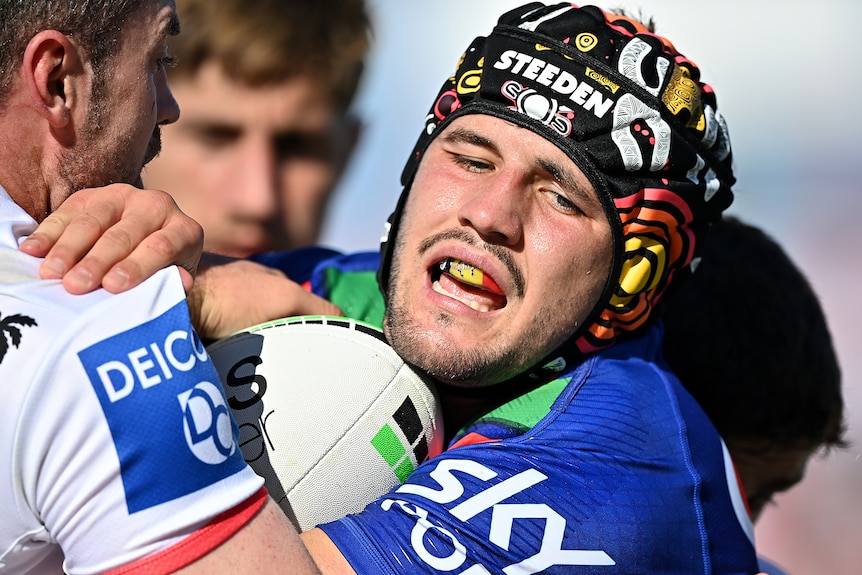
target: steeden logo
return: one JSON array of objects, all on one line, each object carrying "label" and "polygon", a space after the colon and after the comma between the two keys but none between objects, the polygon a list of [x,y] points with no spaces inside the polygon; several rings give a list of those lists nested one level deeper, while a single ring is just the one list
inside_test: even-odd
[{"label": "steeden logo", "polygon": [[0,362],[1,364],[9,349],[10,344],[16,348],[21,344],[22,333],[18,326],[26,327],[37,326],[36,322],[33,318],[19,314],[12,314],[0,319],[0,334],[3,334],[0,338]]}]

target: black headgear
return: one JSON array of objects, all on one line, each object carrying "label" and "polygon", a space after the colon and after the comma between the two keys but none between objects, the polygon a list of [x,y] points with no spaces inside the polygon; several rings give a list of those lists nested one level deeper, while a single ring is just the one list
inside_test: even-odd
[{"label": "black headgear", "polygon": [[536,1],[502,15],[490,36],[476,38],[459,61],[455,74],[443,86],[428,114],[425,127],[402,173],[403,192],[389,222],[388,238],[383,242],[379,282],[386,295],[393,247],[404,205],[421,158],[431,141],[454,119],[469,114],[489,114],[534,131],[563,150],[591,180],[610,221],[614,246],[614,261],[608,286],[588,319],[562,347],[538,366],[554,372],[561,367],[560,358],[591,352],[611,345],[617,337],[640,329],[675,275],[687,270],[695,258],[698,237],[732,202],[731,150],[726,124],[718,111],[714,91],[700,80],[700,70],[667,40],[648,31],[642,24],[626,17],[605,12],[595,6],[577,7],[569,2],[546,6]]}]

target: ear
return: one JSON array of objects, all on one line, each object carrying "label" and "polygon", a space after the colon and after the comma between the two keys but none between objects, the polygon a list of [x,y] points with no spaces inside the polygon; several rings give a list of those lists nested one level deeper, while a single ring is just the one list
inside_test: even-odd
[{"label": "ear", "polygon": [[25,84],[30,94],[31,101],[38,113],[44,117],[52,127],[60,129],[70,124],[73,108],[83,102],[84,90],[89,81],[86,76],[80,50],[70,38],[56,30],[46,30],[38,33],[29,42],[25,50],[22,68]]}]

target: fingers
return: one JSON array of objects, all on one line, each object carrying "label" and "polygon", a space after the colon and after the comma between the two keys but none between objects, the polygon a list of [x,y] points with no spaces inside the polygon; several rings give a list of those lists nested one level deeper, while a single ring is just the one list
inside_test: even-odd
[{"label": "fingers", "polygon": [[279,314],[279,317],[287,317],[299,315],[323,315],[338,316],[342,315],[342,311],[333,303],[307,291],[297,284],[293,283],[298,293],[294,294],[293,298],[285,302],[287,304],[284,311]]},{"label": "fingers", "polygon": [[[96,226],[84,232],[77,232],[87,220],[89,216],[83,215],[74,220],[67,228],[60,241],[51,250],[46,258],[44,265],[54,265],[48,262],[60,261],[62,266],[71,265],[69,271],[62,276],[64,287],[71,293],[77,294],[89,292],[103,285],[111,291],[117,293],[140,283],[147,276],[142,276],[143,271],[136,269],[134,262],[125,261],[133,251],[139,239],[131,236],[126,228],[134,217],[124,219],[94,237],[88,233]],[[138,226],[145,226],[144,222],[139,222]],[[98,222],[100,230],[103,222]],[[61,242],[64,238],[68,238],[65,243]]]},{"label": "fingers", "polygon": [[194,276],[185,268],[179,266],[179,270],[184,290],[187,295],[192,289],[194,284]]},{"label": "fingers", "polygon": [[191,288],[202,248],[203,232],[199,224],[181,212],[171,197],[166,192],[139,189],[126,184],[114,184],[103,188],[81,190],[70,197],[53,213],[44,220],[33,234],[21,244],[22,251],[37,257],[45,257],[39,273],[45,279],[63,279],[64,286],[72,293],[86,293],[100,286],[115,293],[132,288],[160,269],[175,263],[184,269],[183,282],[187,290]]},{"label": "fingers", "polygon": [[[135,216],[124,217],[122,221],[107,231],[85,259],[78,265],[84,265],[87,259],[104,257],[104,261],[112,262],[118,260],[103,277],[102,285],[107,291],[118,293],[134,287],[160,269],[172,264],[180,266],[184,287],[188,293],[192,286],[194,274],[196,274],[203,242],[203,232],[198,223],[178,212],[161,223],[162,227],[141,238],[143,234],[153,226],[154,221],[138,223]],[[129,253],[124,253],[122,247],[125,243],[124,239],[112,236],[114,231],[118,234],[136,234],[127,242],[133,247]],[[108,242],[109,246],[102,246],[102,242]]]},{"label": "fingers", "polygon": [[73,195],[57,211],[46,217],[36,230],[20,246],[22,250],[31,255],[46,258],[40,269],[40,276],[45,279],[60,279],[69,272],[76,262],[80,261],[102,234],[108,225],[119,218],[121,211],[116,210],[114,205],[104,204],[96,206],[90,212],[86,195],[80,197]]},{"label": "fingers", "polygon": [[341,310],[329,301],[307,291],[289,279],[281,272],[247,260],[216,259],[207,255],[188,299],[193,321],[200,335],[205,339],[212,340],[219,339],[245,328],[270,320],[297,315],[342,315]]}]

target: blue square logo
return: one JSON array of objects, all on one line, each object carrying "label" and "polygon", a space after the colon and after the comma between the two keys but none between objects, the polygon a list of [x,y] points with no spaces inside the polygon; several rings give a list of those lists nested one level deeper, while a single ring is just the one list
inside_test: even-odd
[{"label": "blue square logo", "polygon": [[217,373],[191,323],[185,302],[180,302],[161,316],[84,349],[78,355],[100,402],[118,454],[129,514],[196,492],[236,473],[246,466],[238,446],[238,429],[232,417]]}]

